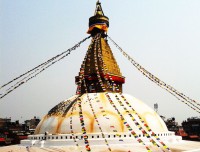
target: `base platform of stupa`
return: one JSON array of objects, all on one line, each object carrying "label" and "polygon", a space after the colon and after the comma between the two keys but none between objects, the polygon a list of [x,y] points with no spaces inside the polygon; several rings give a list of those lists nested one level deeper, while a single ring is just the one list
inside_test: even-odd
[{"label": "base platform of stupa", "polygon": [[[28,146],[16,145],[12,145],[14,146],[10,146],[0,147],[0,151],[3,152],[23,152],[27,151],[32,152],[72,152],[78,152],[80,151],[85,152],[85,146],[80,146],[79,148],[75,146],[52,146],[44,147]],[[167,143],[170,148],[172,152],[200,152],[200,142],[182,140],[178,142],[168,143]],[[127,151],[134,152],[146,152],[146,149],[138,143],[132,144],[122,144],[118,145],[114,144],[114,145],[111,144],[110,146],[113,152],[129,152]],[[98,146],[96,145],[91,145],[91,148],[92,152],[104,152],[108,151],[107,146],[105,145]],[[155,152],[159,152],[161,150],[157,149],[154,145],[150,148]]]},{"label": "base platform of stupa", "polygon": [[[78,144],[79,146],[83,146],[85,145],[84,141],[83,137],[84,138],[82,134],[74,134],[74,137],[70,134],[60,134],[54,135],[50,134],[48,135],[42,134],[39,134],[35,135],[29,135],[27,140],[22,140],[20,145],[27,146],[45,147],[52,146],[75,146]],[[131,133],[121,133],[117,132],[119,133],[104,133],[105,138],[103,138],[101,133],[97,133],[87,134],[88,141],[90,145],[98,146],[102,146],[107,144],[105,143],[109,143],[109,145],[117,145],[121,144],[124,145],[128,145],[139,144],[137,140],[139,139],[137,139],[132,137]],[[175,136],[174,132],[169,131],[167,132],[158,132],[156,133],[161,140],[162,141],[166,143],[177,143],[182,141],[182,137],[180,136]],[[155,139],[152,135],[150,138],[146,138],[143,134],[138,134],[139,137],[143,142],[148,143],[150,139]]]}]

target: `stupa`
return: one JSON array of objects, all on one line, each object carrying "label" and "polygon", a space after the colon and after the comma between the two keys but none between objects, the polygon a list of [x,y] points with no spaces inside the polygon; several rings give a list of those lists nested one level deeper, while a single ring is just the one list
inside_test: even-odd
[{"label": "stupa", "polygon": [[69,151],[118,151],[120,148],[126,151],[170,151],[167,145],[173,143],[177,143],[182,141],[181,137],[175,136],[174,132],[169,131],[163,121],[157,113],[143,102],[127,94],[124,94],[122,85],[125,83],[125,78],[122,74],[108,43],[107,36],[107,31],[109,27],[109,18],[105,16],[99,1],[97,1],[94,16],[90,17],[89,22],[89,28],[87,33],[91,35],[92,39],[83,62],[80,69],[79,75],[75,77],[75,82],[77,86],[76,94],[68,99],[59,103],[46,114],[36,128],[34,135],[29,135],[27,140],[20,141],[22,146],[43,147],[68,147]]}]

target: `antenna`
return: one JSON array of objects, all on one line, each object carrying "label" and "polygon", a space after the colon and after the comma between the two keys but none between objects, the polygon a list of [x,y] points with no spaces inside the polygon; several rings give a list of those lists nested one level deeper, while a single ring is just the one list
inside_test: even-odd
[{"label": "antenna", "polygon": [[154,110],[157,114],[158,110],[158,104],[156,102],[154,105]]}]

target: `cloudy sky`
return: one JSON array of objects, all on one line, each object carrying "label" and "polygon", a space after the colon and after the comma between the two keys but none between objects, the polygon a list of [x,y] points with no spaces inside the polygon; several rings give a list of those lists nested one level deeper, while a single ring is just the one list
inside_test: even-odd
[{"label": "cloudy sky", "polygon": [[[194,99],[200,101],[200,21],[200,0],[128,0],[124,1],[118,0],[102,0],[102,5],[105,15],[110,18],[110,28],[108,33],[123,49],[148,70],[157,76],[162,80]],[[88,18],[94,14],[96,0],[90,0],[84,1],[78,0],[46,0],[40,1],[28,0],[0,0],[0,85],[1,85],[29,70],[50,58],[69,48],[87,36],[86,32],[88,28]],[[54,106],[63,100],[75,94],[76,87],[74,78],[79,72],[80,66],[91,40],[87,40],[82,46],[67,57],[21,87],[4,98],[0,100],[0,117],[10,117],[14,120],[18,119],[21,121],[37,116],[41,118],[45,114]],[[126,78],[126,83],[123,87],[123,91],[143,101],[151,107],[157,102],[159,106],[158,113],[169,118],[173,116],[180,122],[191,116],[200,116],[198,114],[165,91],[155,85],[138,72],[127,59],[123,57],[111,42],[109,42],[123,74]]]}]

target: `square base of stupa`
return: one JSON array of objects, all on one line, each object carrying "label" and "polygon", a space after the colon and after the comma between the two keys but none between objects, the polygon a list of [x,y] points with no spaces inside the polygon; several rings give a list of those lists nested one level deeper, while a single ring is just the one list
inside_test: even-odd
[{"label": "square base of stupa", "polygon": [[[52,152],[56,151],[63,152],[80,152],[78,151],[86,152],[85,146],[80,146],[79,148],[76,146],[50,146],[44,147],[30,146],[16,145],[12,145],[14,146],[10,146],[0,147],[0,151],[3,152],[19,152],[17,151],[24,152],[28,152],[26,151],[33,152],[48,152],[46,151]],[[200,152],[200,142],[192,141],[188,141],[182,140],[178,142],[169,143],[171,142],[166,143],[169,148],[170,148],[172,152]],[[126,151],[135,152],[146,152],[146,149],[141,144],[137,143],[132,143],[134,144],[117,144],[119,145],[114,144],[110,144],[110,146],[113,152],[128,152]],[[107,146],[105,145],[91,145],[91,151],[94,152],[105,152],[109,151]],[[159,149],[154,146],[149,146],[151,145],[150,143],[146,143],[151,149],[154,152],[160,152],[160,149]]]}]

